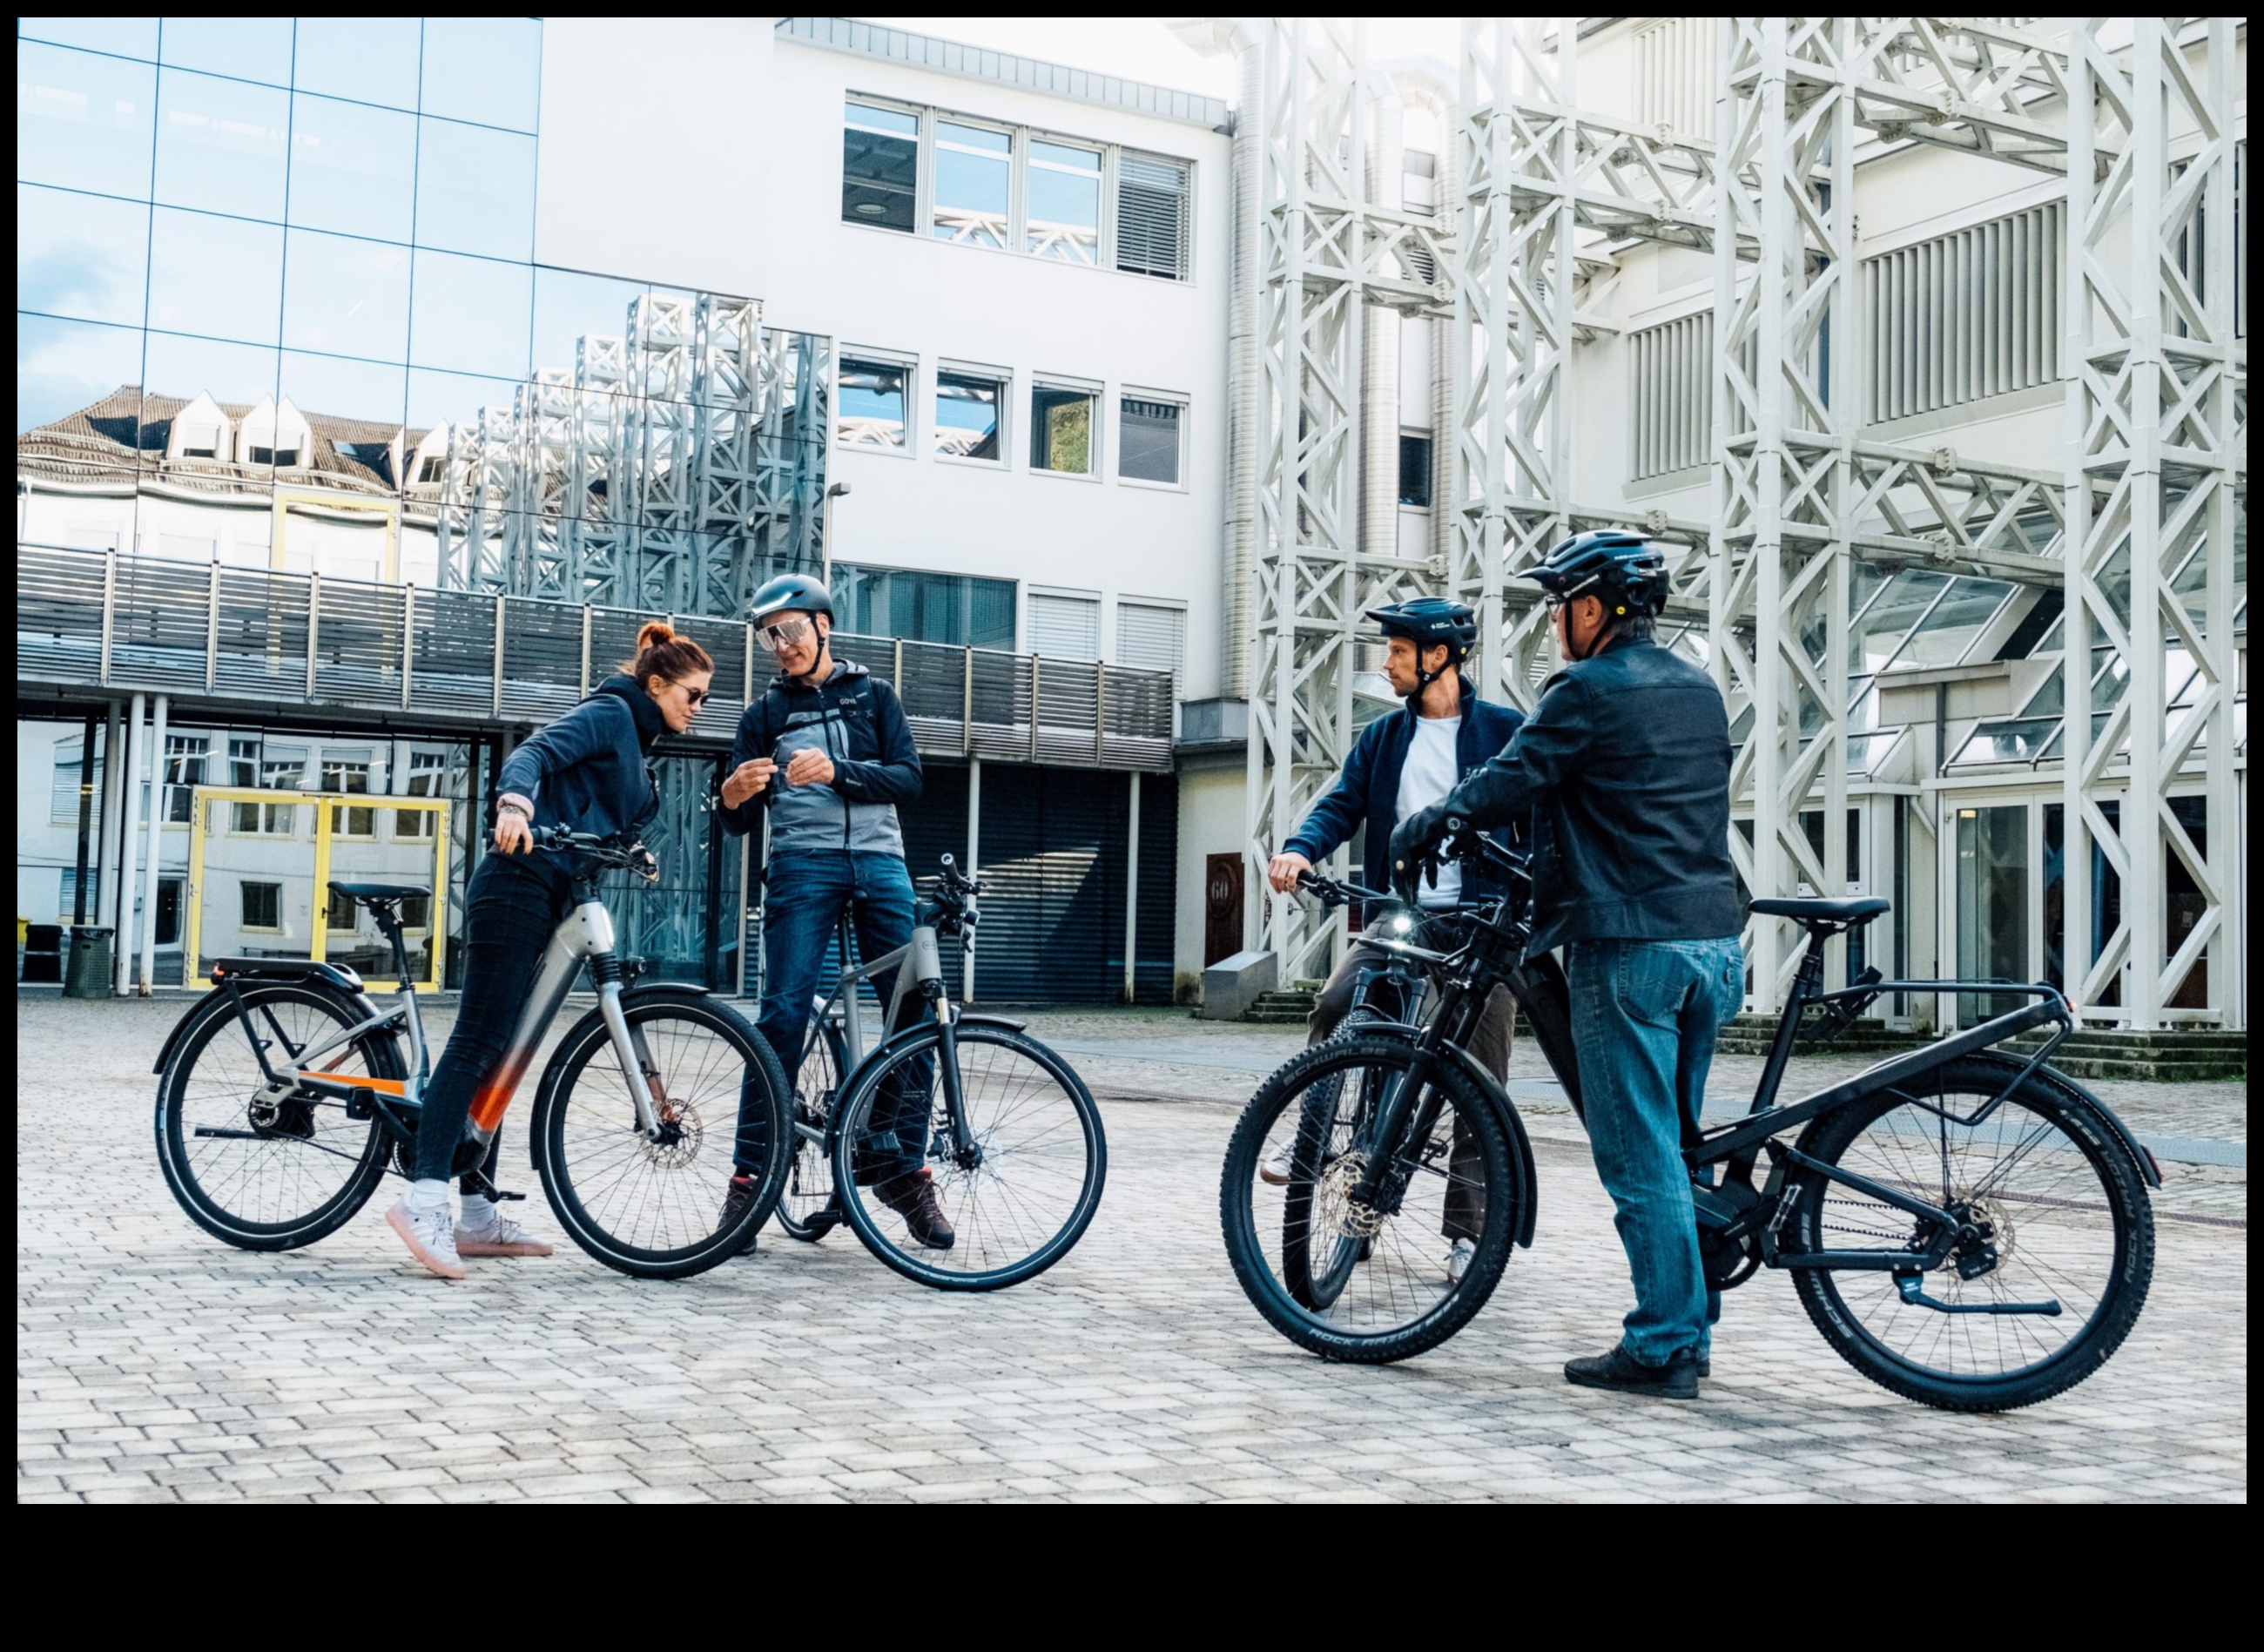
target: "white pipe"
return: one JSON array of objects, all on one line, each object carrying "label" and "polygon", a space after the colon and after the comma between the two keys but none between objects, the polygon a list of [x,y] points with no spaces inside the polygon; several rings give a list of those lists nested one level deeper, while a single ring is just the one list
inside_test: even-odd
[{"label": "white pipe", "polygon": [[150,742],[150,786],[138,995],[150,997],[154,980],[156,939],[159,906],[161,848],[165,811],[164,788],[169,696],[161,694],[155,697]]},{"label": "white pipe", "polygon": [[[1361,549],[1371,557],[1397,554],[1400,337],[1401,317],[1395,309],[1374,303],[1362,305]],[[1379,69],[1369,71],[1369,140],[1367,145],[1364,187],[1369,206],[1397,212],[1404,204],[1404,109],[1390,78]]]},{"label": "white pipe", "polygon": [[[1453,396],[1454,326],[1435,319],[1426,324],[1431,343],[1433,476],[1431,492],[1431,554],[1438,567],[1449,569],[1454,540],[1454,516],[1457,505],[1453,488],[1455,427],[1458,416]],[[1425,61],[1394,62],[1384,67],[1404,106],[1419,106],[1431,114],[1434,124],[1433,216],[1440,225],[1456,230],[1460,200],[1456,106],[1444,65]]]},{"label": "white pipe", "polygon": [[[968,835],[966,848],[966,874],[970,879],[979,877],[981,791],[982,788],[982,763],[980,758],[969,758],[969,771]],[[981,944],[979,935],[975,936],[976,945],[963,950],[961,1001],[971,1004],[976,997],[976,955]]]},{"label": "white pipe", "polygon": [[117,943],[118,855],[121,816],[119,804],[126,765],[120,746],[124,726],[120,702],[110,702],[102,750],[103,780],[99,819],[100,826],[95,908],[91,923],[112,930],[113,948]]},{"label": "white pipe", "polygon": [[122,823],[117,920],[114,936],[114,991],[121,997],[128,992],[131,980],[134,906],[132,892],[136,864],[140,809],[139,786],[147,746],[143,720],[144,695],[136,692],[130,702],[128,757],[121,780]]}]

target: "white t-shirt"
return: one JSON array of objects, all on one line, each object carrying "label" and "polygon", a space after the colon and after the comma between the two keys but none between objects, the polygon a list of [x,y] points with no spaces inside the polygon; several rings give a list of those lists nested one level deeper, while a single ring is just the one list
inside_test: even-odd
[{"label": "white t-shirt", "polygon": [[[1458,781],[1456,746],[1461,717],[1440,718],[1417,717],[1415,731],[1402,769],[1397,796],[1397,819],[1401,823],[1420,810],[1444,800]],[[1419,903],[1425,907],[1452,907],[1459,899],[1462,877],[1459,862],[1449,861],[1440,864],[1436,884],[1418,883]]]}]

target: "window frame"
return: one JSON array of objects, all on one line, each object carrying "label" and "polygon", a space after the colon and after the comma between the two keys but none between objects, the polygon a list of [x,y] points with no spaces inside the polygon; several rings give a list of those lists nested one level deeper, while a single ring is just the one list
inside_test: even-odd
[{"label": "window frame", "polygon": [[[1186,493],[1189,490],[1187,476],[1192,448],[1189,426],[1192,398],[1185,393],[1158,390],[1131,385],[1120,385],[1115,393],[1117,406],[1116,431],[1117,455],[1114,478],[1119,485],[1164,492]],[[1167,482],[1132,477],[1124,473],[1122,448],[1125,423],[1123,402],[1136,400],[1172,406],[1178,410],[1177,426],[1176,481]]]},{"label": "window frame", "polygon": [[1060,375],[1032,373],[1029,391],[1033,402],[1030,421],[1033,443],[1038,440],[1039,420],[1034,399],[1044,390],[1086,396],[1093,409],[1093,426],[1088,440],[1089,469],[1085,472],[1073,472],[1036,464],[1034,446],[1028,474],[1094,484],[1104,481],[1102,465],[1107,446],[1106,418],[1107,388],[1102,382]]},{"label": "window frame", "polygon": [[[917,354],[886,349],[844,345],[834,351],[831,392],[832,446],[847,452],[909,461],[918,458],[920,433],[917,419],[920,360]],[[840,435],[842,417],[841,381],[843,371],[852,364],[895,370],[903,374],[903,442],[894,448],[845,442]]]},{"label": "window frame", "polygon": [[[1005,254],[1062,267],[1090,269],[1141,280],[1187,287],[1197,285],[1201,163],[1196,157],[934,105],[919,104],[847,87],[841,91],[840,131],[849,130],[847,106],[853,103],[912,117],[918,125],[913,222],[909,231],[836,214],[839,224],[934,244],[969,247],[979,251]],[[935,235],[934,192],[939,124],[943,122],[1005,134],[1009,141],[1009,205],[1007,244],[996,248],[944,239]],[[1098,152],[1100,161],[1096,257],[1091,265],[1039,255],[1027,250],[1031,144],[1044,142]],[[1174,277],[1118,267],[1116,244],[1121,157],[1127,153],[1187,168],[1186,259],[1183,273]]]},{"label": "window frame", "polygon": [[947,453],[939,446],[945,425],[939,415],[932,419],[926,455],[938,462],[996,472],[1011,471],[1016,422],[1010,417],[1016,392],[1016,376],[1011,368],[939,358],[934,369],[932,397],[940,397],[945,375],[990,382],[998,389],[998,458],[989,459]]},{"label": "window frame", "polygon": [[[279,881],[239,879],[239,931],[245,934],[278,935],[282,933],[281,915],[283,884]],[[250,913],[244,899],[255,889],[267,890],[272,895],[274,923],[257,924],[249,921]]]}]

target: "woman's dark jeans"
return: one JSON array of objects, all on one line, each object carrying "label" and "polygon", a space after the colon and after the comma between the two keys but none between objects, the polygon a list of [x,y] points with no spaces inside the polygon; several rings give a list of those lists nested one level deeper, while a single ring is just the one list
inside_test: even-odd
[{"label": "woman's dark jeans", "polygon": [[[419,1181],[447,1178],[477,1088],[504,1052],[518,1024],[554,931],[572,905],[572,883],[563,870],[541,856],[490,852],[483,857],[471,880],[467,899],[467,952],[458,1018],[425,1092],[417,1132],[417,1175]],[[491,1178],[497,1161],[500,1132],[488,1152],[483,1172]],[[461,1183],[465,1193],[485,1191],[479,1179],[468,1174]]]}]

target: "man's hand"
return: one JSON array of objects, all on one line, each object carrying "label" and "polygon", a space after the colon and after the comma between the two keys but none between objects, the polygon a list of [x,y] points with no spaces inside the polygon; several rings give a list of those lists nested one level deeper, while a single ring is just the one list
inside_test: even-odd
[{"label": "man's hand", "polygon": [[528,853],[532,851],[531,808],[526,800],[515,795],[509,795],[499,800],[493,837],[494,847],[497,851],[507,854]]},{"label": "man's hand", "polygon": [[1291,892],[1295,887],[1298,876],[1311,870],[1311,862],[1303,855],[1292,851],[1275,855],[1269,862],[1266,876],[1269,885],[1276,892]]},{"label": "man's hand", "polygon": [[835,765],[828,754],[819,748],[803,747],[795,752],[787,765],[785,774],[786,783],[796,786],[830,783],[835,776]]},{"label": "man's hand", "polygon": [[1416,871],[1444,835],[1446,814],[1444,803],[1421,809],[1401,823],[1393,833],[1390,848],[1391,876],[1395,884],[1412,887]]},{"label": "man's hand", "polygon": [[721,788],[722,799],[727,807],[737,808],[767,788],[777,768],[773,759],[756,758],[743,763],[724,780]]}]

